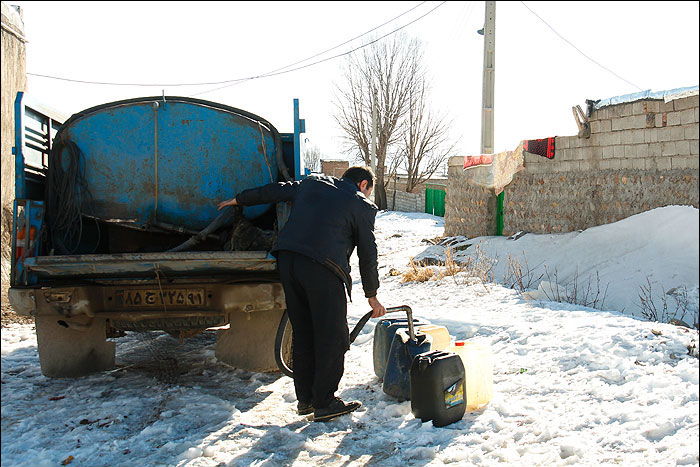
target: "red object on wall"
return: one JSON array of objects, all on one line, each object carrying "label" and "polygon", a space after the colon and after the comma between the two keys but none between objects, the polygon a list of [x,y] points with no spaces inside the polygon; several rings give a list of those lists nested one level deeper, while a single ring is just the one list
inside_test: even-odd
[{"label": "red object on wall", "polygon": [[532,140],[525,140],[523,147],[524,151],[545,157],[549,159],[553,159],[555,155],[555,137],[550,137],[548,138]]}]

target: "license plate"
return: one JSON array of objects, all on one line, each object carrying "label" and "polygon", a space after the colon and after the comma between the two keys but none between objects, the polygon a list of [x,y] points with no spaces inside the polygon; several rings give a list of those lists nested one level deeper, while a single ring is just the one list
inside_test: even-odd
[{"label": "license plate", "polygon": [[118,297],[121,296],[121,305],[128,308],[143,307],[181,307],[202,306],[206,304],[204,289],[166,289],[162,290],[156,289],[147,289],[145,290],[126,290],[116,294]]}]

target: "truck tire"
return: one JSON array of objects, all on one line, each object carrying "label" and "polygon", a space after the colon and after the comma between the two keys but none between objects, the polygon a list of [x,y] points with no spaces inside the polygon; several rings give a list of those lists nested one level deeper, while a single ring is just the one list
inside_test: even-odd
[{"label": "truck tire", "polygon": [[274,353],[275,351],[275,359],[280,370],[285,375],[293,378],[293,366],[292,353],[293,349],[292,338],[292,327],[288,317],[287,311],[285,310],[280,321],[276,335]]},{"label": "truck tire", "polygon": [[38,353],[42,372],[45,376],[53,378],[77,377],[113,368],[115,363],[115,352],[116,344],[106,340],[106,320],[97,318],[67,320],[59,316],[49,316],[41,315],[35,317]]}]

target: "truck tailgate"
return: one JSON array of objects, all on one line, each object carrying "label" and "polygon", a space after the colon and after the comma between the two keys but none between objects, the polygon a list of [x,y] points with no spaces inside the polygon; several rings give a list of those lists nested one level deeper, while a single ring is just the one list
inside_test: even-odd
[{"label": "truck tailgate", "polygon": [[25,269],[39,277],[64,278],[97,278],[138,276],[151,273],[155,270],[175,276],[181,275],[220,274],[243,272],[267,272],[274,271],[276,267],[276,259],[266,251],[233,251],[229,252],[185,252],[163,253],[129,253],[98,255],[43,256],[27,258],[24,262]]}]

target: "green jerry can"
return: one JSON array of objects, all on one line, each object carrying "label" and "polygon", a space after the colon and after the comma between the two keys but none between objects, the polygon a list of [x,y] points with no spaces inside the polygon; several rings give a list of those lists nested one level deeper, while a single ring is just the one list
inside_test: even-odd
[{"label": "green jerry can", "polygon": [[435,350],[417,355],[413,360],[410,370],[410,397],[412,414],[424,422],[432,420],[434,426],[439,427],[448,425],[462,419],[465,413],[467,402],[466,398],[467,394],[465,373],[465,369],[460,356],[453,352]]}]

